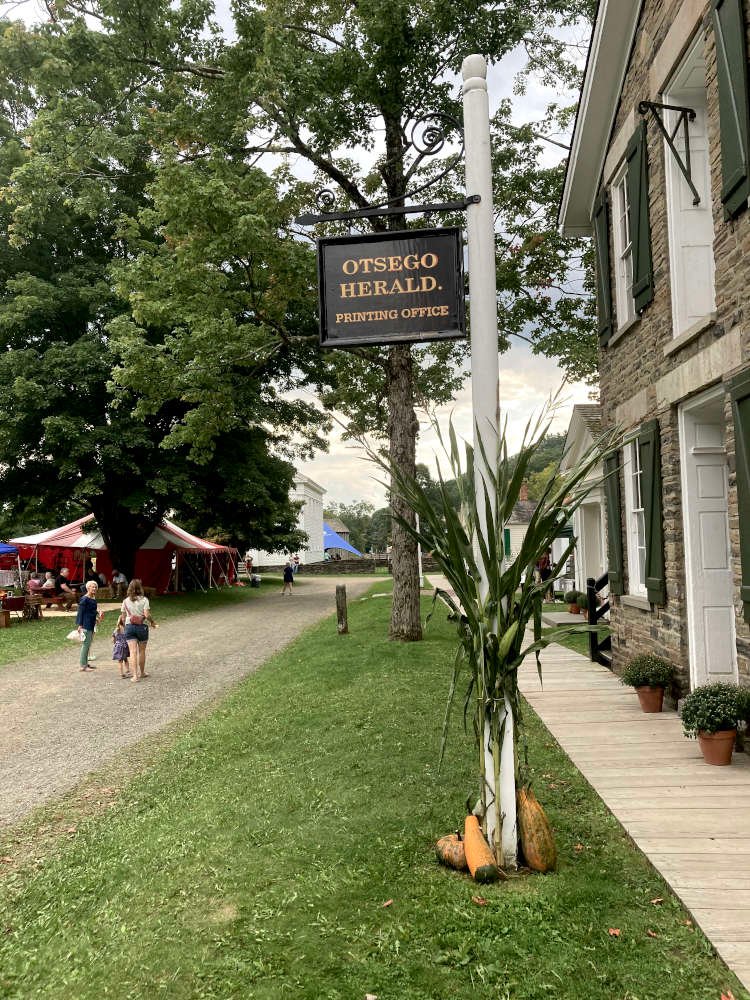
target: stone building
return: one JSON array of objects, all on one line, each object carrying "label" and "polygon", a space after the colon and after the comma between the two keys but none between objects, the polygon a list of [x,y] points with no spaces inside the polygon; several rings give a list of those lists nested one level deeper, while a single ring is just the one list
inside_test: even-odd
[{"label": "stone building", "polygon": [[605,482],[614,667],[619,668],[634,653],[649,651],[666,656],[680,668],[683,690],[709,680],[750,680],[750,350],[750,118],[747,57],[748,15],[744,0],[600,0],[592,38],[560,210],[560,224],[565,234],[593,234],[596,243],[602,424],[622,428],[621,449],[609,463]]}]

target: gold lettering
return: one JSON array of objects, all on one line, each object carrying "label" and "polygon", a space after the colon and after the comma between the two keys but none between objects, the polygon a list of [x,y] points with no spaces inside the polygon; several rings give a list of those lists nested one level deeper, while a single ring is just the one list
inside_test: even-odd
[{"label": "gold lettering", "polygon": [[421,281],[421,291],[428,292],[434,290],[437,286],[437,281],[434,277],[430,276],[422,276]]},{"label": "gold lettering", "polygon": [[438,256],[433,253],[427,253],[422,256],[421,261],[421,266],[426,269],[430,269],[435,267],[438,263]]},{"label": "gold lettering", "polygon": [[372,293],[371,289],[372,283],[369,281],[361,282],[356,283],[358,288],[357,297],[370,296]]},{"label": "gold lettering", "polygon": [[350,275],[356,274],[359,268],[359,265],[357,261],[352,259],[347,259],[342,265],[342,270],[345,274]]},{"label": "gold lettering", "polygon": [[385,257],[376,257],[373,262],[374,264],[374,270],[378,272],[382,272],[387,270],[387,266]]},{"label": "gold lettering", "polygon": [[340,294],[342,298],[351,297],[355,297],[355,293],[354,289],[356,283],[352,282],[346,283],[340,283]]},{"label": "gold lettering", "polygon": [[388,294],[388,283],[384,280],[375,280],[373,283],[373,295],[384,295]]},{"label": "gold lettering", "polygon": [[388,262],[388,271],[402,271],[402,257],[398,256],[390,256],[387,258]]},{"label": "gold lettering", "polygon": [[415,254],[407,254],[403,259],[403,264],[404,268],[410,270],[417,269],[419,266],[419,257]]}]

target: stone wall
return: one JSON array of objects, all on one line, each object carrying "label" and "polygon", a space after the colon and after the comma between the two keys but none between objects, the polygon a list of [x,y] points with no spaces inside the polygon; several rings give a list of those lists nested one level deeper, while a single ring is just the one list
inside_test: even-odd
[{"label": "stone wall", "polygon": [[[645,610],[626,597],[612,599],[613,665],[618,671],[633,654],[647,651],[666,656],[680,668],[683,691],[689,686],[685,587],[685,546],[683,534],[677,405],[683,400],[730,377],[749,363],[750,343],[745,312],[750,306],[750,211],[744,211],[734,222],[725,222],[720,198],[722,185],[715,41],[708,2],[697,0],[645,0],[610,142],[610,150],[624,151],[624,141],[639,119],[637,107],[641,100],[661,101],[661,90],[675,70],[689,43],[701,36],[706,66],[712,204],[715,230],[716,318],[676,342],[673,337],[665,178],[665,147],[653,120],[649,120],[648,137],[650,216],[655,295],[638,320],[621,334],[614,333],[609,345],[600,352],[601,403],[604,426],[620,425],[625,432],[654,417],[660,424],[667,605]],[[726,437],[730,474],[729,516],[732,551],[736,572],[737,630],[740,675],[750,680],[750,631],[742,619],[739,598],[739,549],[732,418],[728,398],[726,402]],[[611,181],[619,154],[612,152],[605,164],[604,184]],[[614,274],[611,281],[613,309],[616,305]],[[610,243],[611,258],[614,265],[614,249]],[[627,548],[623,515],[623,540]]]}]

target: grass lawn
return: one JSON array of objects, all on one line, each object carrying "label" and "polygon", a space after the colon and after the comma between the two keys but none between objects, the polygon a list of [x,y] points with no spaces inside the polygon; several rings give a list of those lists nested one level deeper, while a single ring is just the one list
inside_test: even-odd
[{"label": "grass lawn", "polygon": [[[75,619],[52,608],[44,611],[44,618],[40,621],[21,622],[13,616],[11,629],[0,630],[0,666],[7,664],[28,656],[41,656],[65,645],[65,636],[75,625]],[[184,614],[213,609],[224,605],[253,600],[261,590],[248,587],[225,588],[204,593],[200,592],[156,597],[150,600],[155,620],[159,622]],[[118,615],[115,609],[106,612],[103,626],[108,635],[114,628]],[[280,587],[280,578],[263,576],[261,587]]]},{"label": "grass lawn", "polygon": [[560,856],[559,872],[484,887],[436,865],[432,841],[461,823],[466,796],[473,794],[472,749],[457,720],[443,773],[436,773],[436,759],[453,646],[453,627],[437,611],[421,644],[393,644],[384,639],[390,603],[384,599],[349,603],[350,635],[338,637],[332,618],[311,630],[239,686],[211,715],[134,757],[150,767],[118,789],[105,769],[95,783],[101,798],[111,800],[45,848],[36,838],[41,826],[62,818],[71,801],[48,808],[0,842],[0,928],[0,996],[6,998],[219,1000],[363,1000],[367,992],[383,1000],[714,1000],[730,988],[737,1000],[748,997],[687,919],[687,915],[540,724],[528,712],[535,787],[555,827]]}]

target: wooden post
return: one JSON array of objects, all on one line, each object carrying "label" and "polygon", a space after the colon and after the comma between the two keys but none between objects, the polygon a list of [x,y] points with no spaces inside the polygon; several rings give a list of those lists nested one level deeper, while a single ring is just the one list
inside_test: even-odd
[{"label": "wooden post", "polygon": [[346,589],[345,585],[336,585],[337,628],[338,634],[348,634],[347,600],[346,595]]}]

